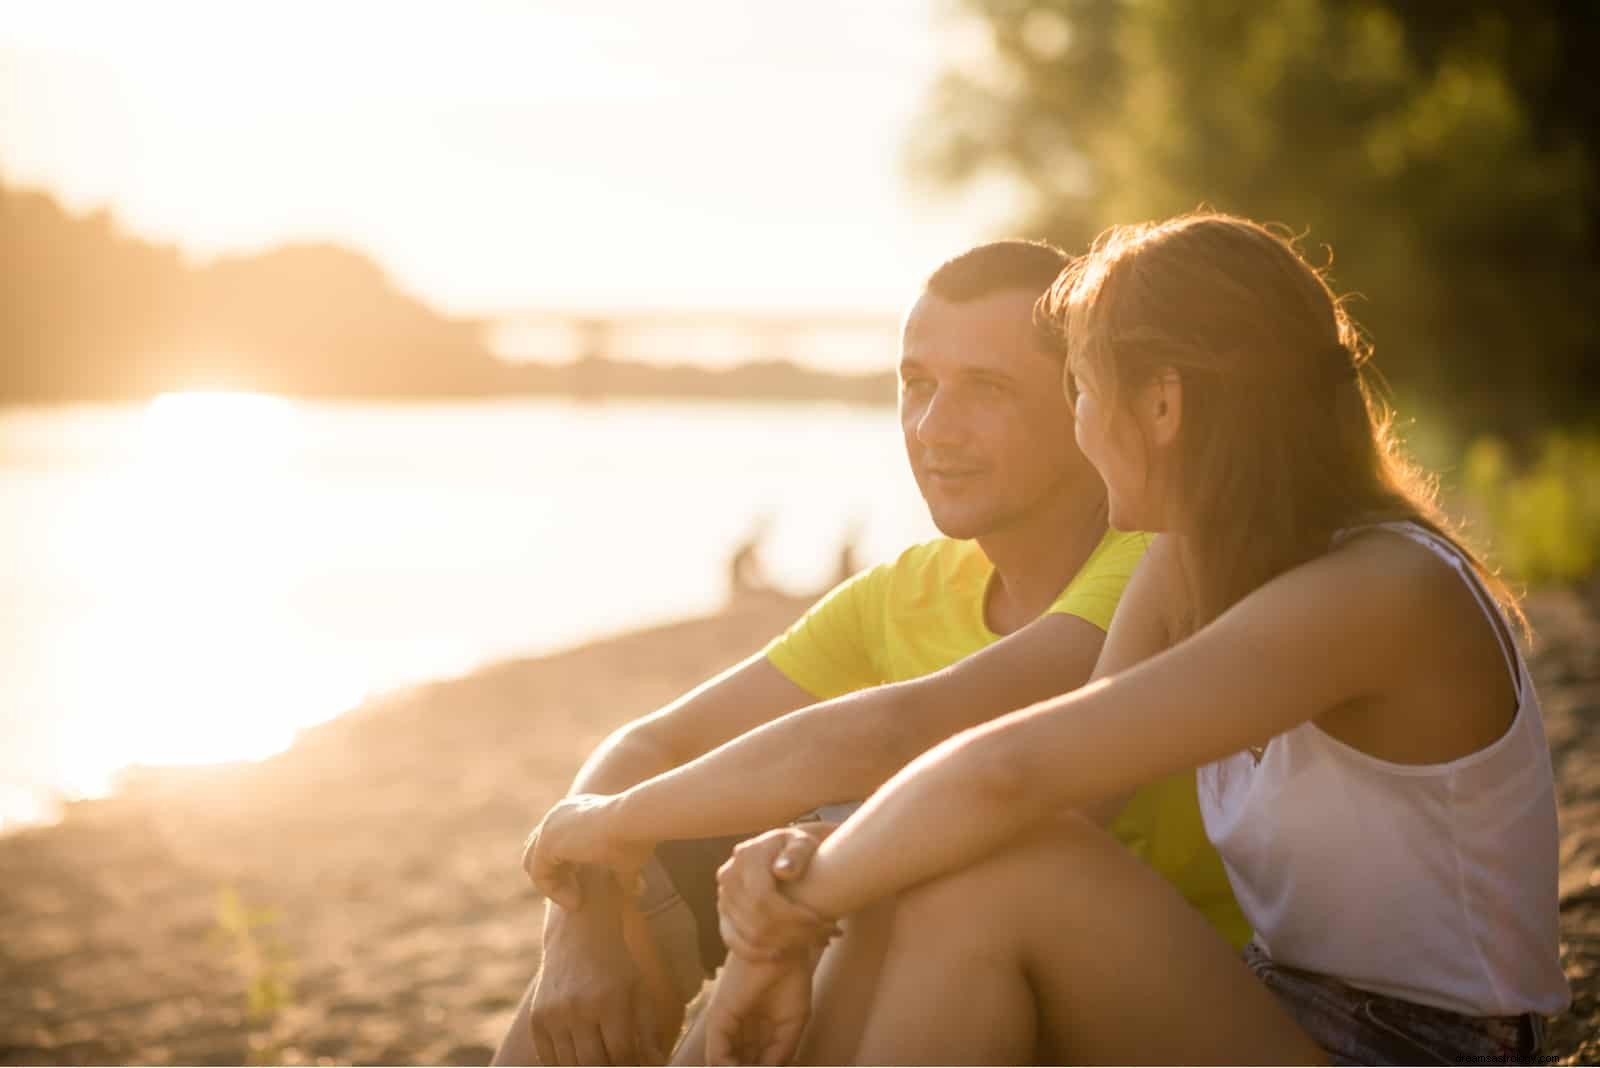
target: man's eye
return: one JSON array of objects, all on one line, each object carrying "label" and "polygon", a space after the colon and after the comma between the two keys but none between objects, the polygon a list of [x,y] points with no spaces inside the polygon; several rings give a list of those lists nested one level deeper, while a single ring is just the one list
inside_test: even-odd
[{"label": "man's eye", "polygon": [[930,384],[929,380],[925,378],[907,378],[902,380],[902,388],[905,392],[924,391]]}]

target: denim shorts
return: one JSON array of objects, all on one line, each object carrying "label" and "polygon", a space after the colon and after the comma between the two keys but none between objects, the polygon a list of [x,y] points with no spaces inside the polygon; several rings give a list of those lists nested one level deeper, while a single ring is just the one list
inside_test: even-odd
[{"label": "denim shorts", "polygon": [[1332,977],[1274,963],[1254,941],[1243,948],[1244,961],[1335,1065],[1530,1064],[1538,1058],[1544,1041],[1544,1019],[1536,1014],[1490,1017],[1470,1016],[1356,988]]}]

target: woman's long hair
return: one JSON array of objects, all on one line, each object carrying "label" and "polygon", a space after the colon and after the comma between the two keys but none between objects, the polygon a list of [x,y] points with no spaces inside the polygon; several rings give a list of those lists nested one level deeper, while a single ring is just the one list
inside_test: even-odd
[{"label": "woman's long hair", "polygon": [[1183,520],[1182,557],[1189,595],[1184,631],[1192,632],[1277,575],[1328,550],[1335,531],[1368,522],[1409,518],[1456,544],[1504,609],[1525,626],[1513,594],[1452,531],[1436,504],[1436,483],[1405,457],[1394,432],[1392,415],[1369,379],[1370,348],[1321,273],[1304,260],[1289,240],[1256,223],[1222,214],[1203,213],[1109,231],[1043,296],[1035,310],[1036,322],[1067,347],[1067,370],[1091,368],[1108,416],[1115,417],[1118,396],[1159,374],[1178,373],[1183,393],[1175,506]]}]

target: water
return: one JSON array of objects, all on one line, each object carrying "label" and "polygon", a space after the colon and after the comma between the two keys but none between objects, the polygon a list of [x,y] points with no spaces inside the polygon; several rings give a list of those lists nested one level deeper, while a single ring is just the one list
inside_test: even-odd
[{"label": "water", "polygon": [[893,412],[828,406],[637,404],[580,405],[531,401],[404,405],[311,404],[258,396],[179,394],[144,405],[0,410],[0,770],[0,823],[50,818],[56,798],[103,794],[124,766],[259,758],[284,747],[297,729],[336,715],[375,691],[469,670],[485,661],[565,647],[592,637],[715,609],[726,596],[728,556],[763,516],[772,521],[760,553],[770,578],[791,590],[814,590],[829,582],[845,532],[859,522],[861,556],[872,563],[933,532],[907,472]]}]

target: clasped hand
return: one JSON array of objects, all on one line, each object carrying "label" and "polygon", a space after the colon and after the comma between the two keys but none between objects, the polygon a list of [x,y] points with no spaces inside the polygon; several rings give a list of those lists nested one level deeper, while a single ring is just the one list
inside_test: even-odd
[{"label": "clasped hand", "polygon": [[707,1056],[709,1064],[788,1064],[796,1053],[810,1014],[812,973],[824,945],[838,931],[833,922],[785,896],[779,885],[802,876],[820,840],[833,828],[819,823],[810,827],[777,829],[741,845],[718,872],[720,928],[731,954],[718,980],[706,1013]]},{"label": "clasped hand", "polygon": [[640,869],[649,858],[653,843],[630,840],[622,833],[617,815],[617,795],[577,794],[565,798],[549,810],[525,842],[521,864],[536,888],[550,900],[573,912],[582,907],[582,893],[576,870],[586,864],[613,870],[623,888],[634,886]]},{"label": "clasped hand", "polygon": [[719,925],[721,936],[731,951],[751,961],[776,961],[798,951],[819,948],[838,932],[834,922],[788,897],[781,886],[801,878],[818,846],[835,825],[819,823],[773,830],[738,845],[717,873]]}]

